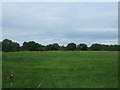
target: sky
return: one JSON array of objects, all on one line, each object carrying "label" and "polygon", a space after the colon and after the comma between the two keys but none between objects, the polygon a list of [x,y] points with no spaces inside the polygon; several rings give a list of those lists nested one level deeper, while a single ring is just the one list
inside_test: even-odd
[{"label": "sky", "polygon": [[93,43],[110,44],[117,44],[118,42],[118,3],[116,2],[15,2],[5,2],[3,3],[2,4],[2,39],[9,39],[13,41],[15,41],[21,44],[21,46],[24,41],[34,41],[41,44],[46,45],[54,43],[58,43],[60,45],[67,45],[67,44],[72,42],[77,44],[84,43],[88,45],[89,46],[93,44]]}]

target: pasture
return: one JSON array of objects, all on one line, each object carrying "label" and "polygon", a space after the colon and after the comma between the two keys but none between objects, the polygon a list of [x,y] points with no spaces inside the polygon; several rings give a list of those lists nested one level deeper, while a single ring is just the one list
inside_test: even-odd
[{"label": "pasture", "polygon": [[[117,88],[118,70],[118,52],[116,51],[49,51],[33,52],[25,51],[23,52],[3,52],[2,55],[2,70],[3,68],[2,87],[5,88]],[[10,73],[13,73],[13,77],[14,79],[11,85],[11,81],[9,78]]]}]

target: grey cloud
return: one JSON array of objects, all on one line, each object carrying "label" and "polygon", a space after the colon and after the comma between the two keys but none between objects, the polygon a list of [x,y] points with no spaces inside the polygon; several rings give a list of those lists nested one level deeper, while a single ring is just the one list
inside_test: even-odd
[{"label": "grey cloud", "polygon": [[64,45],[69,42],[75,42],[77,43],[84,42],[88,44],[91,44],[91,42],[110,43],[116,43],[117,41],[117,4],[115,3],[4,3],[3,6],[3,38],[10,38],[19,42],[34,40],[41,43],[45,44],[57,42]]}]

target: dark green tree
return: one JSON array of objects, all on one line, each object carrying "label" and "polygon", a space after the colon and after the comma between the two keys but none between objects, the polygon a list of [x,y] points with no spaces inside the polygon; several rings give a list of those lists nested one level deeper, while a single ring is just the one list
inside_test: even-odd
[{"label": "dark green tree", "polygon": [[46,51],[47,49],[47,47],[43,45],[40,44],[39,47],[39,51]]},{"label": "dark green tree", "polygon": [[16,42],[12,42],[12,40],[4,39],[2,42],[2,51],[6,52],[10,52],[19,51],[20,49],[20,45]]},{"label": "dark green tree", "polygon": [[2,42],[0,42],[0,51],[2,51]]},{"label": "dark green tree", "polygon": [[39,51],[40,47],[39,49],[39,44],[34,42],[35,41],[30,41],[28,42],[24,42],[22,48],[23,50],[32,51]]},{"label": "dark green tree", "polygon": [[74,43],[69,43],[66,47],[67,50],[75,50],[76,48],[76,44]]},{"label": "dark green tree", "polygon": [[78,50],[87,50],[87,48],[88,48],[86,44],[82,43],[83,44],[79,44],[77,47]]},{"label": "dark green tree", "polygon": [[0,41],[0,47],[3,47],[1,48],[0,49],[0,51],[8,52],[21,51],[19,50],[32,51],[44,51],[51,50],[49,51],[54,50],[85,50],[100,51],[120,51],[120,45],[112,45],[98,44],[97,43],[93,44],[89,47],[87,47],[87,45],[83,43],[78,45],[76,49],[76,44],[74,43],[69,43],[66,47],[64,46],[60,46],[56,43],[47,45],[47,46],[42,45],[33,41],[25,42],[24,42],[22,47],[20,47],[20,46],[17,42],[13,42],[13,41],[8,39],[4,39],[1,43]]},{"label": "dark green tree", "polygon": [[94,43],[96,44],[92,44],[90,48],[92,51],[100,51],[101,49],[101,44],[100,44]]},{"label": "dark green tree", "polygon": [[56,43],[52,44],[47,45],[47,50],[59,50],[60,46]]},{"label": "dark green tree", "polygon": [[60,46],[59,50],[63,51],[66,50],[66,47],[62,45],[63,46]]}]

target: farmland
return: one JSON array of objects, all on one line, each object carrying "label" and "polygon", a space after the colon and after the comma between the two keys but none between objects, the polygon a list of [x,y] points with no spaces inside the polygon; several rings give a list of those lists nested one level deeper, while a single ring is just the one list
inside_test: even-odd
[{"label": "farmland", "polygon": [[[33,51],[33,52],[26,51],[22,52],[23,51],[19,52],[3,52],[2,55],[2,66],[3,71],[2,84],[3,88],[115,88],[117,87],[117,83],[118,59],[118,52],[116,51],[41,51],[37,52]],[[9,79],[10,72],[14,74],[14,80],[11,86],[11,82]]]}]

